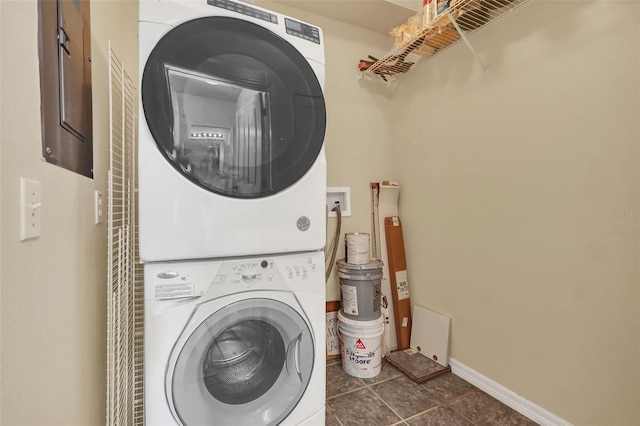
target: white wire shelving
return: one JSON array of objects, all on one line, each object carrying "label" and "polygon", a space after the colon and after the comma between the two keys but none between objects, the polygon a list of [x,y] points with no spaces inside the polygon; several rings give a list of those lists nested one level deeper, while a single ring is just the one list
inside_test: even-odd
[{"label": "white wire shelving", "polygon": [[389,52],[380,59],[370,56],[368,60],[360,60],[360,76],[372,80],[382,80],[387,83],[393,83],[399,75],[404,74],[418,64],[433,58],[446,49],[456,44],[462,40],[474,57],[482,69],[484,74],[488,76],[488,69],[476,52],[470,42],[468,36],[518,7],[529,0],[452,0],[448,9],[440,14],[431,22],[415,30],[410,36],[399,43]]},{"label": "white wire shelving", "polygon": [[109,41],[109,138],[108,207],[107,330],[107,379],[106,426],[140,426],[144,424],[143,387],[143,333],[144,319],[143,274],[138,255],[137,222],[137,181],[136,160],[137,144],[136,111],[137,86],[127,73],[123,64],[112,49]]}]

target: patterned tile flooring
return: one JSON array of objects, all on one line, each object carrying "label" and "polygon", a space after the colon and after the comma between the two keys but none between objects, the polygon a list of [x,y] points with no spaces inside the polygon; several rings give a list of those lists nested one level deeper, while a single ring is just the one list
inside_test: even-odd
[{"label": "patterned tile flooring", "polygon": [[535,423],[462,379],[450,373],[441,375],[422,384],[417,384],[385,361],[378,377],[362,379],[350,376],[344,372],[339,359],[327,361],[326,426],[416,426],[421,425],[462,426],[533,426]]}]

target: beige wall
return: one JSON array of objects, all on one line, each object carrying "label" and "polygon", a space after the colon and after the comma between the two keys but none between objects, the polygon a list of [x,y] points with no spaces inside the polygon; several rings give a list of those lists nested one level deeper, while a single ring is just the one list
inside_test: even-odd
[{"label": "beige wall", "polygon": [[[37,32],[37,5],[35,1],[1,1],[1,122],[0,169],[2,201],[1,214],[1,363],[2,380],[0,395],[1,414],[0,423],[8,425],[103,424],[105,417],[106,382],[106,223],[93,225],[93,190],[101,190],[106,196],[108,157],[108,39],[112,40],[114,49],[134,74],[137,69],[136,59],[137,5],[133,2],[92,2],[92,51],[94,112],[94,163],[95,179],[90,179],[44,162],[40,156],[41,142]],[[39,180],[42,184],[42,236],[36,239],[19,242],[19,177]]]},{"label": "beige wall", "polygon": [[[369,54],[381,55],[392,40],[385,36],[273,4],[268,7],[321,26],[325,33],[327,62],[326,99],[329,113],[327,134],[328,186],[351,186],[353,216],[344,220],[342,232],[369,232],[369,181],[398,178],[402,185],[400,212],[403,219],[413,302],[453,316],[452,357],[566,420],[581,425],[639,425],[640,331],[638,217],[610,215],[640,208],[638,181],[640,13],[636,2],[550,2],[534,1],[471,38],[491,71],[487,79],[461,44],[404,75],[394,96],[382,86],[358,80],[357,60]],[[94,90],[95,180],[90,180],[43,162],[40,158],[40,131],[35,1],[0,1],[1,55],[0,229],[1,241],[1,424],[103,424],[105,402],[105,329],[106,225],[93,225],[92,190],[106,191],[108,125],[107,69],[109,37],[134,80],[136,68],[135,3],[94,1],[92,5]],[[43,185],[43,231],[40,239],[19,243],[17,199],[20,176],[40,180]],[[330,280],[327,293],[329,300],[338,299],[337,282]]]},{"label": "beige wall", "polygon": [[404,223],[412,301],[452,316],[451,357],[576,425],[640,425],[639,229],[640,189],[639,143],[640,93],[640,4],[636,2],[592,2],[534,1],[471,37],[472,43],[490,69],[487,79],[462,43],[405,75],[390,107],[393,114],[393,170],[402,184],[400,211]]},{"label": "beige wall", "polygon": [[[400,213],[403,220],[413,303],[430,307],[453,317],[451,355],[459,361],[554,414],[578,425],[640,425],[640,330],[639,265],[640,143],[640,46],[638,2],[572,2],[534,1],[473,36],[471,41],[490,70],[487,78],[462,43],[416,68],[399,80],[397,91],[355,80],[352,70],[360,57],[382,54],[379,45],[390,46],[389,38],[376,39],[347,25],[280,7],[281,11],[323,26],[327,40],[327,100],[330,124],[327,135],[328,185],[352,187],[354,216],[345,220],[343,232],[369,232],[369,181],[397,178],[401,183]],[[337,282],[329,281],[328,299],[338,298]]]}]

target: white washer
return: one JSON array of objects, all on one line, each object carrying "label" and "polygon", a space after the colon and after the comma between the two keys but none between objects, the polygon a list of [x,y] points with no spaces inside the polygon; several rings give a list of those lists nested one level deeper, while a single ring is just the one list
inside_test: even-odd
[{"label": "white washer", "polygon": [[324,269],[324,254],[319,251],[306,253],[205,261],[155,263],[145,264],[145,329],[144,342],[145,424],[197,426],[211,424],[241,426],[280,425],[325,425],[325,347],[326,343]]},{"label": "white washer", "polygon": [[322,29],[255,6],[228,0],[141,0],[139,13],[140,101],[139,141],[139,192],[140,256],[144,262],[223,257],[316,250],[324,247],[326,216],[326,163],[324,145],[326,114],[323,92],[325,62]]}]

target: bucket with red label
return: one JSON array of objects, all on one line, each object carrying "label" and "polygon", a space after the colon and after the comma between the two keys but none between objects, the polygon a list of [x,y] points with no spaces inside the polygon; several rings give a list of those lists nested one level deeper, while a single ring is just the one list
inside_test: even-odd
[{"label": "bucket with red label", "polygon": [[384,329],[384,318],[382,313],[378,319],[370,321],[356,321],[345,317],[340,310],[338,313],[338,332],[340,341],[341,359],[343,370],[348,374],[355,377],[364,378],[369,378],[377,376],[381,372],[383,348],[382,337]]}]

